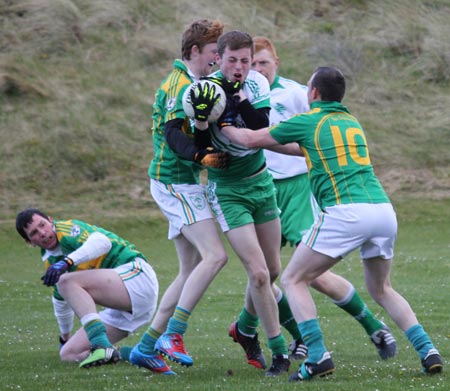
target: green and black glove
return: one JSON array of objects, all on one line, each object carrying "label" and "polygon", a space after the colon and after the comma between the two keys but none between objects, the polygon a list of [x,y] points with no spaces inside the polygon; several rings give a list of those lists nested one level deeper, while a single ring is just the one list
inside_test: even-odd
[{"label": "green and black glove", "polygon": [[200,121],[207,121],[210,114],[213,108],[216,103],[220,98],[220,94],[216,92],[216,86],[212,83],[204,83],[203,86],[200,82],[195,87],[191,89],[190,93],[190,97],[192,105],[194,112],[194,118]]}]

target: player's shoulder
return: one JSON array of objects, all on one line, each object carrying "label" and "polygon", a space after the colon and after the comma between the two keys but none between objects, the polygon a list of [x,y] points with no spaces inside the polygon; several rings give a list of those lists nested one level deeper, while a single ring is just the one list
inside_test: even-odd
[{"label": "player's shoulder", "polygon": [[246,79],[245,82],[248,82],[253,81],[260,85],[264,86],[269,86],[269,84],[267,78],[260,73],[252,69],[251,69],[248,74]]},{"label": "player's shoulder", "polygon": [[302,84],[299,82],[295,80],[286,78],[287,77],[279,76],[278,81],[278,83],[282,86],[287,87],[291,89],[295,89],[303,91],[301,92],[306,92],[307,90],[307,86]]},{"label": "player's shoulder", "polygon": [[71,237],[75,237],[79,236],[82,231],[90,229],[90,225],[80,220],[72,219],[67,220],[61,220],[55,221],[55,226],[56,232],[64,237],[70,236]]}]

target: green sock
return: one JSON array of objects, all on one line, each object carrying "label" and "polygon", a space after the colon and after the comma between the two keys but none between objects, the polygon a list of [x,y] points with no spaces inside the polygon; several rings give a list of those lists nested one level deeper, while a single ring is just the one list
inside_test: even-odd
[{"label": "green sock", "polygon": [[420,358],[424,359],[430,349],[434,348],[434,346],[430,339],[428,335],[420,324],[418,324],[411,327],[405,331],[405,334],[414,347],[418,353]]},{"label": "green sock", "polygon": [[256,316],[249,313],[244,307],[239,315],[238,320],[238,326],[239,330],[243,335],[251,337],[256,335],[256,330],[259,324],[259,318]]},{"label": "green sock", "polygon": [[310,320],[298,323],[298,327],[301,334],[303,338],[304,343],[308,348],[308,357],[306,361],[310,363],[315,363],[319,361],[327,350],[324,344],[322,332],[319,325],[318,320],[315,318]]},{"label": "green sock", "polygon": [[123,346],[119,348],[119,350],[122,362],[123,361],[129,361],[129,357],[132,349],[133,349],[133,346]]},{"label": "green sock", "polygon": [[272,338],[268,338],[268,345],[269,349],[271,349],[273,355],[278,354],[288,355],[288,350],[284,336],[281,334],[277,336]]},{"label": "green sock", "polygon": [[298,329],[297,323],[296,322],[291,311],[288,301],[285,295],[280,291],[281,295],[277,303],[279,312],[279,316],[280,324],[290,333],[294,340],[301,340],[301,335]]},{"label": "green sock", "polygon": [[155,349],[154,348],[157,340],[161,334],[162,333],[154,329],[150,326],[142,336],[138,346],[139,351],[140,351],[145,354],[151,354],[155,353]]},{"label": "green sock", "polygon": [[356,291],[353,286],[350,291],[346,298],[339,302],[334,301],[336,305],[337,305],[355,318],[363,327],[368,335],[371,336],[375,332],[379,330],[383,327],[383,323],[376,318]]},{"label": "green sock", "polygon": [[183,335],[187,328],[187,322],[191,313],[183,308],[177,306],[173,315],[169,320],[166,333],[171,334],[179,334]]},{"label": "green sock", "polygon": [[92,346],[111,347],[112,345],[107,338],[106,329],[104,325],[99,318],[94,320],[90,321],[83,326],[85,330],[91,345]]}]

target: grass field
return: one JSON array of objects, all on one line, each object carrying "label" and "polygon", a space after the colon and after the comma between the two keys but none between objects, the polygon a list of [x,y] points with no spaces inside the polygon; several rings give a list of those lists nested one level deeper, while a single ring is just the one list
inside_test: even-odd
[{"label": "grass field", "polygon": [[[450,0],[327,0],[281,1],[231,0],[226,1],[155,0],[0,0],[0,246],[3,262],[0,276],[0,390],[52,391],[143,390],[286,390],[299,389],[332,391],[447,390],[450,350],[449,307],[450,201],[450,40]],[[363,329],[326,298],[315,293],[322,329],[337,368],[333,376],[304,384],[289,384],[286,377],[266,380],[263,373],[247,365],[240,347],[227,336],[228,327],[241,309],[246,278],[242,266],[231,251],[229,263],[213,283],[191,317],[186,338],[187,349],[196,362],[191,369],[172,366],[179,376],[172,378],[157,376],[124,363],[86,370],[60,362],[58,355],[58,331],[51,304],[50,291],[39,281],[43,270],[37,249],[27,248],[14,230],[14,214],[28,206],[39,206],[57,218],[76,217],[112,230],[133,241],[150,259],[158,275],[162,292],[178,271],[174,247],[166,238],[166,222],[157,211],[148,190],[147,168],[153,152],[149,129],[152,104],[157,87],[180,53],[180,36],[185,27],[196,18],[218,18],[226,24],[226,30],[238,29],[270,37],[277,46],[281,75],[305,83],[316,65],[335,65],[343,70],[348,81],[345,103],[365,128],[375,169],[395,205],[400,221],[392,283],[408,299],[445,360],[444,374],[432,377],[421,375],[419,359],[405,337],[367,295],[357,254],[353,254],[335,268],[352,282],[375,313],[391,327],[399,346],[399,356],[382,363]],[[127,344],[138,342],[143,329],[128,338]],[[288,262],[290,249],[283,250],[283,264]],[[293,363],[290,373],[299,367]]]},{"label": "grass field", "polygon": [[[2,316],[0,320],[0,364],[1,390],[45,391],[50,390],[191,390],[290,390],[297,387],[312,390],[448,390],[449,338],[448,288],[450,284],[448,255],[450,247],[450,201],[441,201],[428,205],[420,200],[398,203],[399,231],[392,281],[394,286],[406,297],[443,356],[446,367],[442,374],[432,377],[421,374],[419,359],[403,334],[386,315],[367,295],[362,278],[362,269],[356,252],[334,269],[352,281],[374,312],[391,327],[399,345],[399,354],[395,359],[385,362],[380,361],[374,348],[360,326],[323,296],[314,294],[327,344],[337,368],[333,376],[304,384],[290,384],[285,376],[273,379],[266,379],[263,372],[247,365],[240,347],[227,336],[227,328],[241,308],[246,279],[240,263],[230,251],[230,263],[218,276],[197,307],[191,319],[186,339],[187,347],[195,362],[193,367],[186,369],[173,363],[172,368],[178,373],[177,377],[154,376],[144,369],[138,369],[125,363],[82,371],[74,364],[61,363],[58,356],[57,327],[52,311],[49,289],[41,285],[39,278],[43,270],[37,249],[27,248],[14,230],[13,220],[0,223],[0,246],[3,250],[3,264],[0,285]],[[172,244],[166,238],[166,222],[156,217],[153,221],[122,219],[98,219],[93,222],[111,229],[131,240],[150,258],[158,274],[163,291],[177,271],[177,262]],[[127,338],[130,344],[137,342],[143,330]],[[284,249],[283,264],[289,260],[290,249]],[[267,347],[263,342],[266,358],[270,360]],[[293,363],[290,373],[298,368],[298,363]]]}]

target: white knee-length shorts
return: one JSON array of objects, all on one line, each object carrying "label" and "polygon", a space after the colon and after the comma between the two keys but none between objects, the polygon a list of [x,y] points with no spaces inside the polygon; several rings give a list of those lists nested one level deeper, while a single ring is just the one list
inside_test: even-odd
[{"label": "white knee-length shorts", "polygon": [[214,218],[207,201],[204,186],[199,184],[174,184],[168,185],[156,180],[150,179],[150,191],[153,198],[169,222],[168,239],[171,240],[180,234],[182,228],[186,225],[190,225],[196,222]]}]

